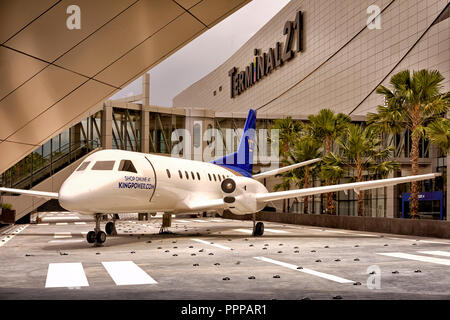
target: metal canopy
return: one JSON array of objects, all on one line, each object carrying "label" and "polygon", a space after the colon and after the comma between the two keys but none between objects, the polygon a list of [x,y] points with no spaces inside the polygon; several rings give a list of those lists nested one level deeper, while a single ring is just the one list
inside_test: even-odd
[{"label": "metal canopy", "polygon": [[[46,141],[71,125],[80,121],[95,106],[112,95],[211,27],[250,1],[246,0],[101,0],[52,0],[0,0],[0,155],[0,174]],[[81,29],[68,30],[66,20],[71,15],[65,12],[70,5],[78,5],[81,10]]]}]

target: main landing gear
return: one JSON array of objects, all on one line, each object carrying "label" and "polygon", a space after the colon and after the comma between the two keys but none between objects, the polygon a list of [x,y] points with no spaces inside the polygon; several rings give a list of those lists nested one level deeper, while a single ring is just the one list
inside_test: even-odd
[{"label": "main landing gear", "polygon": [[95,243],[95,245],[102,245],[106,240],[106,233],[101,230],[100,227],[100,223],[101,215],[97,215],[95,216],[96,222],[96,226],[94,230],[89,232],[88,233],[86,238],[87,238],[88,243]]},{"label": "main landing gear", "polygon": [[257,214],[253,213],[253,236],[262,236],[264,232],[264,224],[261,222],[257,222],[256,224],[256,215]]}]

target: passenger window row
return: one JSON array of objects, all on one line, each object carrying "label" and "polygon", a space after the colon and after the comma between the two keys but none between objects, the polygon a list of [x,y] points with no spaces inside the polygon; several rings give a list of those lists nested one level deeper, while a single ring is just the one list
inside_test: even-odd
[{"label": "passenger window row", "polygon": [[[231,176],[227,175],[213,174],[208,173],[209,182],[210,181],[222,181],[222,179],[225,179]],[[198,179],[200,182],[201,178],[199,172],[193,173],[195,172],[190,171],[190,176],[188,172],[189,171],[184,171],[184,176],[188,181],[191,177],[193,181],[194,180]],[[179,178],[183,180],[183,172],[180,170],[178,170]],[[166,169],[166,172],[169,179],[171,178],[171,173],[169,169]]]}]

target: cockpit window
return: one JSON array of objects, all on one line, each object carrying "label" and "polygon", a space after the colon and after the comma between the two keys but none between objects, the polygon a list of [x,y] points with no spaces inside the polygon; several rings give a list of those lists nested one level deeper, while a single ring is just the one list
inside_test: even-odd
[{"label": "cockpit window", "polygon": [[81,171],[85,170],[90,163],[90,161],[86,161],[84,162],[80,165],[76,171]]},{"label": "cockpit window", "polygon": [[130,172],[137,173],[137,171],[135,167],[131,161],[129,160],[121,160],[119,167],[119,171],[125,171]]},{"label": "cockpit window", "polygon": [[114,166],[115,162],[116,161],[97,161],[92,168],[92,170],[112,170]]}]

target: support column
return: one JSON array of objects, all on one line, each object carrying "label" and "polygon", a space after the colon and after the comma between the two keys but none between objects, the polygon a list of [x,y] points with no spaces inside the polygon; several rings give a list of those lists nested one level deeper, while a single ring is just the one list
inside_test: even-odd
[{"label": "support column", "polygon": [[[395,194],[395,186],[389,186],[387,187],[386,188],[386,218],[394,218],[395,216],[395,203],[396,199]],[[394,178],[394,174],[392,171],[387,178]]]},{"label": "support column", "polygon": [[150,137],[149,139],[150,131],[150,122],[149,124],[150,118],[149,110],[150,102],[150,73],[145,73],[142,77],[142,95],[141,118],[141,152],[146,153],[150,153]]},{"label": "support column", "polygon": [[102,148],[107,149],[111,149],[112,147],[112,107],[109,102],[104,102],[104,104],[101,122],[102,120],[102,133],[101,142]]}]

